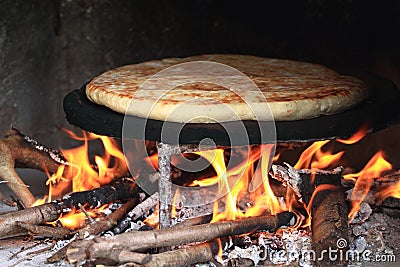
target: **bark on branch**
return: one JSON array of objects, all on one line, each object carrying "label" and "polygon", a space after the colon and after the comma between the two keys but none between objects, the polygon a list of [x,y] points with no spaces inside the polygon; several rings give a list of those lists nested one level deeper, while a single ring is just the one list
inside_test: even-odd
[{"label": "bark on branch", "polygon": [[56,203],[47,203],[43,205],[38,206],[29,208],[23,210],[12,212],[6,214],[0,215],[0,237],[26,232],[25,229],[18,226],[17,222],[28,222],[35,225],[42,224],[46,222],[54,221],[58,219],[61,212],[60,206]]},{"label": "bark on branch", "polygon": [[284,225],[288,225],[296,216],[290,212],[284,212],[274,216],[273,215],[247,218],[235,221],[218,222],[206,225],[197,225],[179,229],[179,231],[173,228],[168,228],[159,230],[132,232],[124,233],[117,236],[107,237],[99,237],[77,243],[67,249],[67,257],[69,261],[73,263],[88,259],[95,259],[100,258],[108,251],[115,249],[126,249],[131,251],[135,251],[145,249],[163,247],[174,246],[196,242],[202,242],[211,240],[220,237],[249,233],[259,230],[269,230],[273,231],[278,228]]},{"label": "bark on branch", "polygon": [[25,207],[29,207],[34,203],[35,199],[25,184],[16,172],[14,167],[24,167],[42,170],[46,170],[51,173],[56,172],[60,164],[67,164],[61,153],[55,150],[40,144],[31,138],[22,134],[16,129],[12,128],[5,133],[4,139],[0,139],[0,179],[6,182],[8,186],[19,199]]}]

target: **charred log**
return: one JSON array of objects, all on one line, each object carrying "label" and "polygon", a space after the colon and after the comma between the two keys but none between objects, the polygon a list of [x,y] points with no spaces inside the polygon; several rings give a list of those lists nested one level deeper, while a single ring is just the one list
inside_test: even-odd
[{"label": "charred log", "polygon": [[[131,178],[122,178],[114,181],[112,184],[103,186],[96,189],[74,193],[60,200],[19,211],[11,212],[6,214],[0,215],[0,237],[12,234],[21,233],[26,233],[25,229],[18,226],[16,222],[29,223],[33,225],[37,225],[57,220],[61,213],[70,211],[71,207],[81,204],[85,204],[95,208],[118,200],[122,200],[130,198],[139,200],[139,194],[140,190]],[[115,223],[112,224],[107,230],[112,227]]]},{"label": "charred log", "polygon": [[62,198],[59,203],[62,208],[67,210],[72,207],[79,208],[79,204],[92,208],[96,208],[109,203],[114,202],[118,200],[123,200],[131,198],[138,198],[140,190],[133,179],[124,177],[114,180],[108,185],[104,185],[98,188],[90,190],[79,192],[75,192],[69,195]]},{"label": "charred log", "polygon": [[82,240],[84,238],[89,235],[96,235],[106,231],[110,229],[115,226],[117,222],[123,218],[127,212],[137,205],[140,200],[136,198],[130,200],[117,210],[103,219],[92,224],[86,227],[81,229],[77,232],[78,234],[77,239],[73,241],[64,247],[59,250],[46,260],[47,262],[52,263],[58,262],[66,257],[67,250],[69,246],[78,240]]}]

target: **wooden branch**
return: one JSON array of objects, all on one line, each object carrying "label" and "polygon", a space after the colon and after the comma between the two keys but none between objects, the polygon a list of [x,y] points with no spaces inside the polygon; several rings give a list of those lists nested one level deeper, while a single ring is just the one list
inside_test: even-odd
[{"label": "wooden branch", "polygon": [[68,209],[72,207],[79,208],[79,204],[87,206],[93,208],[97,208],[105,204],[111,203],[118,200],[122,200],[132,198],[137,198],[140,191],[140,189],[132,178],[125,177],[113,180],[110,184],[101,186],[101,187],[90,190],[78,192],[71,193],[71,194],[62,198],[59,202],[60,206],[64,209]]},{"label": "wooden branch", "polygon": [[[346,244],[349,244],[348,229],[348,212],[347,205],[345,201],[345,194],[342,188],[334,186],[329,186],[323,185],[318,188],[326,190],[315,191],[311,205],[311,215],[312,219],[311,223],[312,229],[312,245],[317,255],[321,255],[322,251],[329,251],[329,249],[337,249],[342,250],[344,255],[349,248],[347,246],[338,248],[337,244],[338,240],[345,240]],[[333,261],[330,261],[328,256],[323,259],[315,262],[316,266],[344,266],[346,263],[344,258]]]},{"label": "wooden branch", "polygon": [[[36,225],[51,221],[57,220],[59,216],[62,212],[68,212],[72,206],[78,206],[78,204],[88,204],[93,207],[98,207],[114,201],[129,198],[139,199],[139,188],[131,178],[122,178],[114,181],[112,184],[103,186],[99,188],[82,192],[76,192],[60,200],[19,211],[14,212],[10,212],[6,214],[0,215],[0,237],[21,232],[27,232],[22,228],[17,226],[17,222],[22,222],[29,223],[32,225]],[[109,228],[116,224],[109,225],[110,221],[104,222],[104,226],[92,226],[94,229],[88,232],[94,231],[95,227],[102,229],[108,224]]]},{"label": "wooden branch", "polygon": [[61,212],[60,206],[56,203],[52,202],[53,203],[48,203],[34,207],[28,208],[24,210],[17,211],[4,214],[0,216],[0,237],[2,237],[23,232],[26,232],[26,230],[18,226],[16,222],[28,222],[34,225],[40,224],[58,219]]},{"label": "wooden branch", "polygon": [[5,133],[5,138],[0,140],[0,179],[8,182],[7,185],[12,191],[21,201],[25,207],[29,207],[34,203],[35,199],[27,187],[19,176],[15,171],[14,167],[27,167],[42,170],[46,170],[51,173],[56,172],[60,164],[65,164],[67,163],[60,152],[46,147],[38,143],[31,138],[22,134],[16,129],[12,128]]},{"label": "wooden branch", "polygon": [[159,200],[159,194],[160,193],[156,192],[134,208],[122,219],[114,229],[112,229],[111,234],[119,234],[125,231],[129,228],[130,224],[135,221],[157,205]]},{"label": "wooden branch", "polygon": [[178,229],[183,228],[189,226],[204,224],[208,223],[212,220],[213,214],[207,214],[205,215],[199,216],[197,217],[189,218],[171,227],[171,228]]},{"label": "wooden branch", "polygon": [[[152,255],[148,254],[141,253],[129,251],[124,249],[117,249],[109,251],[107,253],[103,255],[103,257],[104,258],[97,260],[101,262],[102,259],[110,260],[114,261],[118,263],[132,263],[136,264],[143,265],[147,264],[152,259]],[[166,266],[164,265],[157,265],[160,266]]]},{"label": "wooden branch", "polygon": [[289,224],[296,216],[290,212],[284,212],[274,216],[270,215],[257,217],[247,218],[235,221],[216,222],[212,224],[191,226],[179,230],[168,228],[159,230],[147,231],[130,232],[110,237],[97,237],[91,240],[82,241],[69,247],[67,251],[67,258],[72,263],[87,259],[93,259],[100,258],[107,251],[118,248],[127,249],[131,251],[135,251],[143,249],[174,246],[196,242],[202,242],[211,240],[218,237],[249,233],[259,230],[269,230],[273,231],[281,226]]},{"label": "wooden branch", "polygon": [[217,254],[218,250],[218,242],[214,241],[209,242],[200,244],[179,249],[158,254],[151,255],[150,260],[141,266],[147,267],[170,266],[179,267],[190,266],[196,263],[201,263],[211,261],[213,260],[213,256]]},{"label": "wooden branch", "polygon": [[[336,168],[332,171],[316,170],[296,170],[290,166],[284,167],[276,165],[272,168],[272,177],[283,182],[286,186],[290,187],[303,202],[309,206],[308,210],[311,212],[312,244],[317,255],[320,256],[322,251],[337,248],[336,242],[341,239],[348,243],[348,211],[343,187],[341,186],[342,168]],[[325,257],[322,261],[314,263],[318,266],[342,266],[346,262],[338,261],[330,262],[329,257]],[[343,251],[349,248],[344,246]]]},{"label": "wooden branch", "polygon": [[130,210],[139,202],[139,198],[134,198],[125,203],[124,205],[114,212],[106,217],[104,219],[79,230],[78,233],[77,239],[73,241],[69,244],[59,250],[46,260],[48,263],[54,263],[59,261],[66,257],[67,250],[69,246],[75,242],[84,238],[88,235],[96,235],[106,231],[110,229],[115,226],[116,222],[122,219],[126,214]]},{"label": "wooden branch", "polygon": [[83,237],[87,235],[97,235],[106,231],[110,229],[117,224],[117,222],[121,220],[126,214],[127,212],[137,206],[139,202],[139,198],[134,198],[130,200],[117,210],[112,213],[103,219],[92,224],[84,228],[79,230],[78,233],[79,236]]},{"label": "wooden branch", "polygon": [[16,225],[26,230],[30,235],[47,237],[60,239],[66,236],[68,236],[74,233],[74,232],[69,229],[61,227],[44,226],[40,226],[36,225],[26,222],[16,222]]}]

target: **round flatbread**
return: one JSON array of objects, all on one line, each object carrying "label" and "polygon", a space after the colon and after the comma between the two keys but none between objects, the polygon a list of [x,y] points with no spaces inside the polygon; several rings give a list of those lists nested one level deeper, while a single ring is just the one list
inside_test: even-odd
[{"label": "round flatbread", "polygon": [[[350,108],[364,100],[368,95],[368,89],[362,81],[353,77],[340,75],[336,72],[324,66],[303,62],[279,59],[274,59],[243,55],[203,55],[184,58],[174,58],[150,61],[121,67],[105,72],[88,83],[86,87],[86,95],[93,102],[107,107],[120,113],[158,120],[185,123],[210,123],[240,120],[274,120],[281,121],[307,119],[324,115],[334,114]],[[204,65],[208,62],[216,62],[222,64],[212,64]],[[224,69],[222,63],[230,67]],[[190,64],[177,64],[191,62]],[[193,62],[200,61],[197,65]],[[269,109],[264,102],[268,103]],[[206,78],[212,76],[211,80]]]}]

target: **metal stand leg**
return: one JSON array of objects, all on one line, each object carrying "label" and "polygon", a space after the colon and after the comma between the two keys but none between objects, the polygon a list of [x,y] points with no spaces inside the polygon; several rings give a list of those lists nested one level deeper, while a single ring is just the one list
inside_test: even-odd
[{"label": "metal stand leg", "polygon": [[160,229],[170,227],[172,221],[171,217],[172,209],[172,199],[173,199],[171,179],[171,161],[172,155],[180,153],[179,146],[162,143],[159,143],[157,147],[158,149],[158,167],[160,176],[158,185],[159,187],[159,217]]}]

